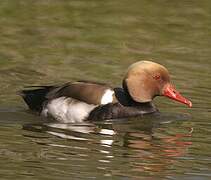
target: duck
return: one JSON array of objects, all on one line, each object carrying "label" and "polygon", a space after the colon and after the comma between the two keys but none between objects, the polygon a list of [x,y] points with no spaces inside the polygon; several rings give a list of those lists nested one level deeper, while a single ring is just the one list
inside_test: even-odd
[{"label": "duck", "polygon": [[157,96],[164,96],[192,107],[192,102],[179,93],[171,82],[169,72],[163,65],[150,61],[138,61],[129,66],[122,80],[122,87],[113,87],[106,84],[89,81],[81,81],[69,82],[59,85],[33,86],[27,87],[20,91],[19,94],[28,106],[30,110],[36,112],[43,117],[47,119],[53,119],[59,122],[66,123],[70,123],[88,121],[94,121],[135,117],[141,117],[147,114],[159,113],[159,111],[152,101]]}]

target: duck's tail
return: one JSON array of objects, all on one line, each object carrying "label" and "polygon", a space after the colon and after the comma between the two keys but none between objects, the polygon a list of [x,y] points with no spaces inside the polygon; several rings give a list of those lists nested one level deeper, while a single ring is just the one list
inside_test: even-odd
[{"label": "duck's tail", "polygon": [[28,86],[30,87],[26,87],[26,89],[19,91],[18,94],[19,95],[23,98],[26,103],[31,110],[41,112],[42,110],[43,103],[48,99],[46,97],[47,93],[55,86]]}]

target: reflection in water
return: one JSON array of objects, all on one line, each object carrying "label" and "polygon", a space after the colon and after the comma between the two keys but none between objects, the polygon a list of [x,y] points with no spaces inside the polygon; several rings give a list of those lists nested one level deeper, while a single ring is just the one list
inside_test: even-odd
[{"label": "reflection in water", "polygon": [[[165,132],[156,136],[156,134],[147,134],[143,132],[138,132],[133,133],[129,133],[127,136],[127,141],[128,147],[133,148],[134,154],[135,159],[136,157],[136,162],[133,166],[133,170],[141,172],[146,171],[157,172],[162,173],[166,171],[172,165],[176,163],[176,160],[171,158],[172,157],[185,157],[188,146],[192,144],[193,143],[189,140],[184,140],[184,137],[191,137],[191,133],[190,135],[188,131],[186,134],[180,134],[166,135]],[[155,131],[160,131],[160,134],[163,130],[159,128]]]},{"label": "reflection in water", "polygon": [[[33,124],[28,124],[23,126],[23,130],[27,130],[25,136],[30,131],[45,133],[64,139],[68,140],[68,145],[62,141],[57,140],[53,142],[46,143],[46,145],[52,148],[59,148],[62,152],[67,150],[71,152],[71,160],[75,164],[80,164],[81,161],[86,162],[90,167],[93,165],[103,172],[105,176],[123,176],[135,178],[139,173],[153,173],[160,176],[167,173],[169,169],[177,163],[177,158],[181,157],[185,157],[188,148],[192,143],[190,139],[192,133],[187,130],[183,133],[170,132],[172,133],[165,132],[165,128],[162,128],[162,124],[165,124],[164,121],[159,121],[159,119],[149,119],[141,120],[136,119],[120,121],[107,121],[99,123],[63,124],[55,123]],[[70,160],[68,156],[64,157],[63,153],[61,156],[56,158]],[[27,137],[38,139],[38,143],[43,140],[31,135]],[[120,162],[121,166],[117,166],[113,167],[114,164],[119,164]]]}]

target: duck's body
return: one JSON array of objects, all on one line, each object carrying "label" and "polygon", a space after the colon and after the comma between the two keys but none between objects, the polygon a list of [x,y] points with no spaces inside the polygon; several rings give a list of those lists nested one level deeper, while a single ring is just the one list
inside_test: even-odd
[{"label": "duck's body", "polygon": [[101,120],[108,119],[123,118],[133,116],[140,116],[140,115],[152,113],[158,111],[155,107],[151,102],[143,103],[138,103],[132,100],[127,92],[125,92],[123,88],[113,88],[107,85],[91,82],[79,81],[77,82],[69,83],[59,86],[33,86],[34,89],[24,90],[21,92],[22,96],[30,109],[39,112],[43,116],[53,118],[61,122],[81,122],[85,120]]},{"label": "duck's body", "polygon": [[69,83],[59,86],[33,86],[33,89],[29,89],[21,91],[21,95],[31,110],[38,112],[43,116],[48,118],[49,117],[65,123],[72,122],[80,122],[86,120],[96,120],[113,119],[140,116],[147,114],[153,113],[158,111],[156,107],[153,105],[152,100],[155,96],[163,95],[191,106],[191,102],[183,97],[174,89],[170,83],[168,72],[163,66],[149,61],[141,61],[130,66],[123,80],[123,88],[113,88],[107,85],[93,82],[81,81]]}]

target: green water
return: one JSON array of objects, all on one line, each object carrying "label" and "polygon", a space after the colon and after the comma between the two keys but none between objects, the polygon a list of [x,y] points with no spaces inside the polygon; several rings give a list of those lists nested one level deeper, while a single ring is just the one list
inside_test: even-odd
[{"label": "green water", "polygon": [[[118,0],[114,1],[82,0],[69,1],[65,0],[2,0],[0,4],[0,125],[0,179],[132,179],[171,179],[200,179],[204,180],[211,179],[211,125],[210,121],[211,113],[211,19],[211,1],[207,0],[174,1],[166,0]],[[125,69],[133,62],[148,59],[165,65],[171,73],[172,80],[179,91],[193,101],[193,109],[161,97],[156,97],[155,102],[162,113],[160,117],[150,117],[124,120],[82,124],[43,124],[41,118],[29,112],[21,99],[16,95],[17,91],[28,85],[38,85],[59,83],[81,79],[103,82],[115,85],[120,85]]]}]

